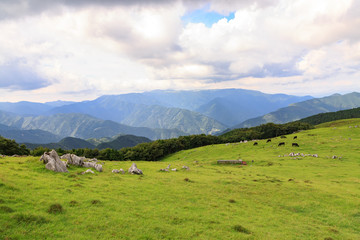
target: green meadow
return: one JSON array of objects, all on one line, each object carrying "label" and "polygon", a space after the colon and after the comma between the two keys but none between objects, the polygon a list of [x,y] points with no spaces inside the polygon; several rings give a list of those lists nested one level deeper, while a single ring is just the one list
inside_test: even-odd
[{"label": "green meadow", "polygon": [[[131,166],[132,162],[105,161],[103,166],[104,172],[92,174],[79,174],[87,169],[70,166],[69,173],[56,173],[46,170],[39,157],[0,157],[0,239],[325,239],[360,239],[360,119],[350,119],[323,124],[314,129],[272,139],[268,144],[265,140],[257,141],[258,145],[254,147],[253,142],[214,145],[179,152],[157,162],[136,161],[137,166],[143,171],[145,175],[115,174],[111,170],[122,168],[126,170]],[[216,160],[235,160],[241,159],[247,162],[247,166],[231,165],[218,165]],[[291,153],[318,154],[318,157],[308,156],[283,156]],[[164,168],[169,164],[179,171],[160,172],[159,169]],[[291,147],[294,142],[298,143],[300,147]],[[190,167],[189,171],[182,169],[184,165]],[[285,142],[285,146],[278,146],[278,142]]]}]

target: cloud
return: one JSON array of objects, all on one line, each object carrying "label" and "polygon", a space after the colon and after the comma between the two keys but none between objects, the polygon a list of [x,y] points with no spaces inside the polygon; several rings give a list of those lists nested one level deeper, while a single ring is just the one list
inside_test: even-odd
[{"label": "cloud", "polygon": [[19,62],[14,62],[0,65],[0,88],[4,88],[8,89],[12,91],[17,90],[32,90],[36,89],[43,88],[50,85],[49,80],[42,78],[39,74],[35,72],[25,63]]},{"label": "cloud", "polygon": [[[93,96],[104,94],[172,88],[181,89],[227,87],[241,87],[272,92],[305,92],[309,86],[317,87],[323,85],[322,92],[330,91],[329,82],[342,91],[359,89],[356,85],[359,70],[360,34],[357,30],[360,23],[360,1],[313,0],[277,1],[261,0],[257,1],[197,0],[150,1],[140,0],[129,1],[61,0],[48,1],[32,0],[6,0],[0,2],[0,30],[3,37],[0,38],[0,58],[1,72],[3,76],[18,76],[13,85],[1,80],[1,88],[20,89],[20,82],[24,82],[22,90],[30,87],[30,78],[34,85],[33,93],[45,94],[72,97],[70,92],[76,91]],[[202,11],[202,15],[198,20],[194,21],[196,11]],[[20,59],[27,64],[12,67]],[[25,80],[21,73],[32,77]],[[204,21],[207,17],[211,17],[210,22]],[[230,12],[233,16],[226,18]],[[189,20],[183,18],[190,15]]]}]

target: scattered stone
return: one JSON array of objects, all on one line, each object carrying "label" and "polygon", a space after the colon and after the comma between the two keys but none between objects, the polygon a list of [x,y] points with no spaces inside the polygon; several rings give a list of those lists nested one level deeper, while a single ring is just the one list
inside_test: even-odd
[{"label": "scattered stone", "polygon": [[187,166],[182,166],[182,169],[188,170],[189,171],[191,169]]},{"label": "scattered stone", "polygon": [[84,162],[83,165],[83,167],[88,168],[90,167],[95,168],[96,163],[92,162]]},{"label": "scattered stone", "polygon": [[46,164],[45,167],[46,169],[51,170],[57,172],[68,172],[66,165],[63,161],[61,161],[56,151],[54,150],[53,150],[49,152],[46,152],[41,156],[40,161],[43,161],[44,164]]},{"label": "scattered stone", "polygon": [[81,173],[83,174],[90,173],[94,174],[94,171],[90,170],[92,169],[88,169],[85,171]]},{"label": "scattered stone", "polygon": [[125,172],[121,167],[119,170],[121,174],[125,174]]},{"label": "scattered stone", "polygon": [[113,168],[112,173],[120,173],[120,171],[116,169],[114,169]]},{"label": "scattered stone", "polygon": [[142,175],[143,174],[142,170],[138,169],[136,164],[134,162],[128,170],[129,173],[134,174]]},{"label": "scattered stone", "polygon": [[173,169],[170,170],[172,171],[177,171],[177,169],[175,168]]},{"label": "scattered stone", "polygon": [[167,172],[168,172],[170,168],[170,164],[164,169],[160,169],[160,171]]},{"label": "scattered stone", "polygon": [[95,168],[97,171],[102,172],[102,165],[100,164],[96,164],[96,162],[84,162],[83,165],[83,167],[87,168],[92,167],[90,168]]},{"label": "scattered stone", "polygon": [[337,159],[338,157],[334,155],[333,157],[332,155],[332,159]]}]

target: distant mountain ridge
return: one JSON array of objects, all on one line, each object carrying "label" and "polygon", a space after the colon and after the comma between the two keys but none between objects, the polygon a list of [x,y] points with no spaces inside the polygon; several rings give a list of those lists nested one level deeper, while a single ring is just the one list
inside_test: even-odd
[{"label": "distant mountain ridge", "polygon": [[158,90],[149,92],[102,96],[94,100],[74,103],[70,102],[52,102],[43,104],[35,103],[33,107],[29,102],[23,102],[15,103],[17,107],[12,103],[0,103],[0,110],[10,111],[25,116],[51,115],[59,113],[78,113],[87,114],[103,120],[110,120],[135,127],[140,127],[163,128],[172,129],[176,128],[189,134],[203,133],[210,134],[222,131],[226,128],[232,126],[245,120],[254,117],[270,112],[297,102],[307,100],[313,98],[309,96],[300,97],[283,94],[268,94],[257,91],[241,89],[220,89],[216,90],[177,91],[173,90]]},{"label": "distant mountain ridge", "polygon": [[143,127],[133,127],[107,120],[102,120],[88,115],[76,113],[68,114],[58,114],[47,116],[30,116],[24,117],[14,114],[0,111],[0,124],[20,130],[41,130],[46,131],[62,138],[69,137],[73,137],[85,139],[93,138],[112,137],[119,134],[130,134],[140,136],[144,136],[150,139],[162,139],[178,137],[187,134],[177,129],[154,129]]},{"label": "distant mountain ridge", "polygon": [[150,138],[140,137],[132,135],[121,135],[110,141],[102,143],[96,146],[85,140],[78,138],[71,137],[67,137],[62,139],[58,142],[42,144],[24,143],[26,147],[33,150],[34,149],[41,146],[42,148],[56,149],[60,148],[64,150],[81,149],[86,149],[84,148],[92,149],[96,148],[100,150],[108,148],[118,150],[125,147],[133,147],[140,143],[151,142]]},{"label": "distant mountain ridge", "polygon": [[313,99],[305,101],[292,104],[287,107],[281,108],[278,110],[264,115],[260,117],[249,119],[231,128],[243,128],[256,126],[267,123],[271,122],[279,124],[298,120],[314,115],[321,113],[332,112],[359,107],[360,107],[360,93],[355,92],[343,95],[336,94],[326,97]]},{"label": "distant mountain ridge", "polygon": [[151,142],[151,140],[147,138],[143,137],[136,136],[132,135],[123,135],[119,136],[115,139],[111,141],[102,143],[96,146],[99,150],[105,149],[107,148],[114,149],[118,150],[125,147],[132,147],[137,145],[138,144],[142,143]]}]

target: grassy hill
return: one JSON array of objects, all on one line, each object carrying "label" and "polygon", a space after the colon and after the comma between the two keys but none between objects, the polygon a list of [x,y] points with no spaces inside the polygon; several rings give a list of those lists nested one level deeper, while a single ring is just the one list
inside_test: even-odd
[{"label": "grassy hill", "polygon": [[[360,230],[360,190],[359,185],[360,147],[360,126],[360,119],[350,119],[318,125],[316,129],[299,132],[295,141],[293,134],[283,138],[274,138],[268,143],[264,140],[258,141],[258,145],[254,147],[253,142],[214,145],[178,152],[158,162],[136,162],[137,166],[144,171],[144,176],[112,174],[111,169],[128,169],[132,162],[105,162],[104,172],[87,175],[77,174],[85,169],[71,167],[68,173],[54,173],[46,170],[38,157],[12,158],[13,157],[0,158],[0,239],[199,239],[358,239]],[[241,158],[247,162],[248,166],[217,165],[216,160]],[[318,154],[319,157],[306,156],[286,157],[291,152],[307,154]],[[164,168],[169,164],[181,171],[159,172],[159,168]],[[59,204],[62,208],[62,213],[51,213],[54,208],[49,208],[54,204]],[[183,165],[189,166],[191,171],[181,170]],[[285,146],[278,147],[278,142],[286,142]],[[300,147],[291,147],[292,142],[298,143]]]},{"label": "grassy hill", "polygon": [[345,94],[344,95],[336,94],[326,97],[313,99],[305,101],[292,104],[290,106],[278,109],[277,111],[271,112],[262,116],[255,118],[249,119],[233,127],[234,128],[240,128],[257,126],[263,124],[271,122],[276,123],[285,123],[298,120],[321,113],[332,112],[349,109],[360,107],[360,93],[354,92],[353,93]]},{"label": "grassy hill", "polygon": [[299,120],[299,121],[307,123],[314,125],[316,125],[327,122],[344,119],[359,118],[360,118],[360,108],[352,108],[354,109],[345,110],[334,112],[326,113],[322,113],[315,115]]}]

